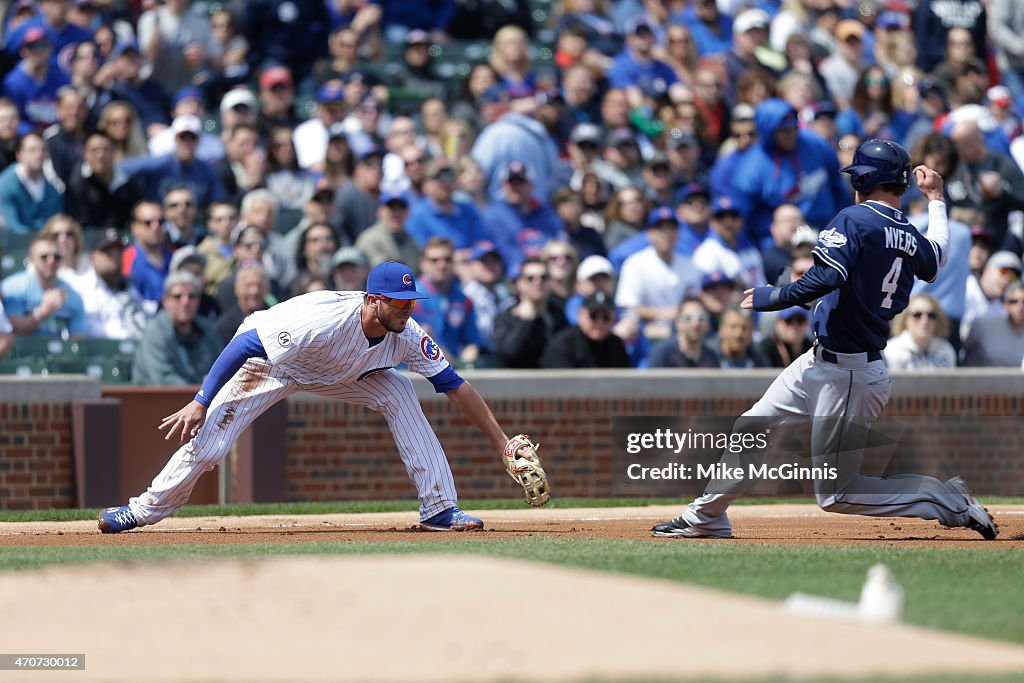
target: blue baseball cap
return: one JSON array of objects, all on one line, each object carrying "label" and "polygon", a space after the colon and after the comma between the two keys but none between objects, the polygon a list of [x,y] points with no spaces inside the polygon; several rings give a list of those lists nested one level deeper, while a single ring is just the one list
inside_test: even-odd
[{"label": "blue baseball cap", "polygon": [[126,53],[133,53],[138,56],[140,52],[138,44],[134,39],[129,39],[129,40],[117,43],[112,50],[112,57],[119,57]]},{"label": "blue baseball cap", "polygon": [[661,206],[653,209],[648,215],[646,225],[648,229],[662,223],[671,223],[675,228],[679,228],[679,222],[675,215],[674,211],[670,207]]},{"label": "blue baseball cap", "polygon": [[381,205],[387,205],[399,202],[408,207],[409,201],[407,197],[403,193],[394,191],[387,192],[382,192],[380,196],[379,203]]},{"label": "blue baseball cap", "polygon": [[490,254],[495,254],[500,260],[501,256],[494,242],[483,240],[473,244],[469,259],[472,261],[481,260],[486,256]]},{"label": "blue baseball cap", "polygon": [[726,195],[721,195],[714,198],[712,202],[712,215],[716,216],[727,213],[734,213],[739,215],[740,211],[732,199]]},{"label": "blue baseball cap", "polygon": [[508,101],[509,95],[505,89],[497,85],[493,85],[489,87],[478,97],[476,102],[478,106]]},{"label": "blue baseball cap", "polygon": [[202,103],[203,99],[202,92],[196,87],[189,86],[181,89],[175,94],[172,102],[172,106],[176,106],[181,102],[187,99],[195,99]]},{"label": "blue baseball cap", "polygon": [[328,82],[319,89],[317,97],[318,102],[323,103],[329,102],[333,103],[340,102],[344,102],[344,87]]},{"label": "blue baseball cap", "polygon": [[394,261],[387,261],[373,268],[368,275],[367,280],[366,293],[380,295],[400,300],[428,299],[428,296],[417,291],[415,278],[411,269],[405,264]]},{"label": "blue baseball cap", "polygon": [[731,287],[735,287],[735,283],[731,278],[721,271],[716,271],[705,275],[704,275],[701,282],[701,290],[703,291],[719,284],[726,284]]},{"label": "blue baseball cap", "polygon": [[708,187],[704,184],[697,182],[691,182],[679,190],[676,199],[677,203],[684,203],[694,196],[702,196],[710,200],[711,193]]}]

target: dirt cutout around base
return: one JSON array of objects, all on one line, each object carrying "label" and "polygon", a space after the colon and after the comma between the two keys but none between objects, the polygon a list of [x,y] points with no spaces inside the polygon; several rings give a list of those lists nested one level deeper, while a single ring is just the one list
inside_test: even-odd
[{"label": "dirt cutout around base", "polygon": [[[1024,647],[903,625],[872,626],[784,614],[779,603],[637,576],[622,576],[516,560],[466,556],[432,555],[242,560],[64,567],[0,574],[0,622],[9,625],[3,638],[5,652],[85,652],[86,671],[4,674],[8,681],[245,681],[408,681],[413,682],[492,681],[502,679],[558,681],[588,676],[619,677],[672,676],[696,678],[783,675],[815,677],[1024,671]],[[530,631],[530,652],[513,643],[516,630]]]},{"label": "dirt cutout around base", "polygon": [[[171,517],[154,525],[116,535],[99,534],[95,521],[0,523],[0,546],[129,546],[333,542],[432,542],[452,539],[451,534],[416,532],[416,512],[383,513],[232,517]],[[976,532],[964,528],[947,529],[932,521],[900,518],[878,518],[828,513],[811,504],[733,506],[729,511],[734,527],[735,539],[699,542],[808,545],[958,548],[977,550],[1024,548],[1024,505],[1003,505],[990,508],[1001,530],[995,542],[983,540]],[[539,536],[555,538],[583,538],[617,540],[644,540],[655,543],[674,542],[650,537],[649,527],[679,515],[684,507],[680,504],[660,506],[574,509],[553,507],[506,510],[466,511],[485,519],[484,532],[459,535],[466,542]]]}]

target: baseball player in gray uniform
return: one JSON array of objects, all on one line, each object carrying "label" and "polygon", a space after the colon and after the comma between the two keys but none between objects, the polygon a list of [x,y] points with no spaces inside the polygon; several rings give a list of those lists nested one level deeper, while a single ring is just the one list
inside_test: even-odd
[{"label": "baseball player in gray uniform", "polygon": [[451,469],[441,446],[421,408],[410,380],[394,369],[401,364],[429,379],[437,393],[445,393],[492,443],[497,452],[502,452],[509,440],[484,400],[450,365],[433,339],[411,318],[417,299],[428,298],[417,290],[412,270],[403,263],[385,262],[370,271],[366,292],[321,291],[302,295],[247,317],[213,366],[200,391],[188,405],[164,419],[159,428],[167,431],[166,440],[177,434],[182,445],[144,493],[130,499],[128,505],[105,509],[99,516],[99,530],[113,534],[154,523],[175,513],[186,503],[198,478],[221,461],[241,432],[271,405],[300,390],[370,408],[385,415],[402,459],[420,497],[420,528],[436,531],[480,530],[484,523],[459,509]]},{"label": "baseball player in gray uniform", "polygon": [[[777,377],[764,396],[738,421],[735,430],[744,430],[760,419],[811,415],[811,454],[814,467],[836,467],[838,477],[814,481],[816,500],[823,510],[845,514],[932,519],[950,527],[969,527],[991,541],[999,531],[988,512],[978,503],[958,476],[944,482],[932,477],[910,474],[881,478],[859,474],[868,429],[882,411],[891,393],[891,382],[881,353],[889,336],[889,321],[906,307],[916,277],[932,282],[947,259],[949,236],[941,176],[923,165],[913,170],[921,191],[929,201],[928,238],[921,235],[900,211],[900,199],[910,183],[911,161],[905,149],[893,142],[869,139],[858,147],[852,164],[841,171],[851,174],[856,204],[841,211],[820,234],[814,253],[815,263],[802,278],[781,288],[756,287],[747,291],[742,307],[766,311],[814,302],[812,316],[815,346],[792,363]],[[704,495],[692,502],[680,517],[652,528],[653,536],[673,538],[730,537],[733,531],[726,510],[742,488],[712,481]]]}]

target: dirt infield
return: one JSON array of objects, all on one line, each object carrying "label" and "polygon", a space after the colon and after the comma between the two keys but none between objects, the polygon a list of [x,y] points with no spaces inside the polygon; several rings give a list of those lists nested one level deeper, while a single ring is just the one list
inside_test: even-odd
[{"label": "dirt infield", "polygon": [[[464,556],[431,555],[328,558],[283,558],[155,565],[94,565],[0,574],[0,617],[17,628],[4,635],[7,652],[52,652],[58,642],[62,652],[86,653],[85,671],[6,673],[5,681],[245,681],[383,681],[440,682],[514,680],[562,681],[585,677],[747,677],[780,674],[806,677],[1024,671],[1024,647],[902,625],[870,625],[804,617],[786,613],[774,602],[652,579],[549,566],[518,560]],[[516,629],[527,629],[531,637],[512,647]]]},{"label": "dirt infield", "polygon": [[[5,652],[85,652],[86,671],[4,673],[4,681],[150,681],[295,682],[341,680],[413,682],[523,680],[563,681],[588,677],[679,677],[705,681],[708,677],[917,675],[1024,671],[1024,647],[905,625],[869,625],[788,614],[776,602],[660,580],[471,555],[389,555],[381,556],[307,557],[103,564],[0,573],[0,622],[18,625],[4,634]],[[1024,546],[1024,506],[993,508],[1004,532],[999,541],[986,543],[973,533],[915,520],[878,520],[827,514],[810,505],[733,507],[737,540],[658,540],[647,535],[651,524],[678,514],[678,506],[595,509],[481,511],[489,528],[481,533],[450,534],[413,531],[415,513],[225,518],[171,518],[151,527],[113,536],[99,534],[93,522],[0,524],[1,546],[112,546],[191,544],[418,541],[499,539],[529,536],[648,540],[653,543],[763,543],[995,548]],[[532,652],[510,647],[512,630],[529,629]]]},{"label": "dirt infield", "polygon": [[[450,539],[452,535],[415,531],[417,518],[414,513],[352,514],[215,518],[211,517],[171,518],[153,526],[114,536],[98,534],[95,522],[58,522],[0,523],[0,546],[72,546],[335,542],[429,542]],[[1000,526],[999,539],[987,543],[976,533],[966,529],[945,529],[934,522],[912,519],[881,519],[825,513],[813,505],[734,506],[730,511],[736,538],[725,543],[768,543],[828,545],[863,545],[882,544],[906,547],[1024,548],[1024,506],[995,506],[990,509]],[[486,530],[465,535],[467,541],[539,535],[605,539],[648,539],[652,542],[666,542],[649,536],[648,531],[653,524],[677,516],[681,508],[677,505],[628,508],[563,509],[556,508],[484,511],[475,513],[485,519]]]}]

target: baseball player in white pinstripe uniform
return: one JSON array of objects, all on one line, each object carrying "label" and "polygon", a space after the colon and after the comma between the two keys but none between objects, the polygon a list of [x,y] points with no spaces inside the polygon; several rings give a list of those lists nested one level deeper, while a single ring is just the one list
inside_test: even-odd
[{"label": "baseball player in white pinstripe uniform", "polygon": [[173,514],[185,504],[198,478],[220,462],[242,431],[271,405],[300,390],[364,406],[384,415],[392,431],[402,459],[420,497],[420,528],[438,531],[483,529],[483,521],[459,510],[454,480],[446,456],[421,408],[410,380],[394,369],[401,363],[430,380],[438,394],[444,392],[501,452],[509,440],[484,400],[449,364],[437,345],[411,317],[417,299],[427,298],[416,290],[413,273],[404,263],[386,262],[373,269],[367,279],[367,292],[320,291],[300,296],[249,316],[216,361],[195,400],[161,422],[169,440],[177,433],[183,444],[145,491],[124,506],[106,509],[98,515],[100,531],[115,533],[154,523]]}]

